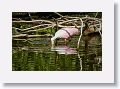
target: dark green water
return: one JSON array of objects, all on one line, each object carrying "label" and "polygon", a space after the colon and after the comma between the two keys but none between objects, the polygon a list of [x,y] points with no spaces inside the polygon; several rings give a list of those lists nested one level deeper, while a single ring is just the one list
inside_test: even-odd
[{"label": "dark green water", "polygon": [[[51,47],[50,38],[38,38],[20,39],[13,39],[12,50],[12,70],[15,71],[102,71],[102,50],[101,41],[96,37],[89,42],[89,45],[87,49],[85,49],[85,41],[81,40],[80,49],[78,50],[74,49],[75,52],[72,53],[72,51],[68,51],[68,53],[60,52],[55,50],[51,50]],[[74,36],[69,43],[70,44],[66,46],[68,46],[71,48],[76,48],[77,46],[76,47],[78,37]],[[65,44],[60,39],[57,44],[58,44],[57,46]]]}]

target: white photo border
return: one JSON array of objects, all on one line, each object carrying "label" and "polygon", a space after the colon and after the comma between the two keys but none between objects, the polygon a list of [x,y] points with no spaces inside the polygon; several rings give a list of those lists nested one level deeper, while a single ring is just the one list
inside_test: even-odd
[{"label": "white photo border", "polygon": [[[1,62],[0,63],[0,75],[1,73],[0,81],[4,83],[114,83],[114,5],[113,0],[34,0],[8,0],[1,0],[0,7],[1,5],[0,11],[1,9],[1,17],[2,17],[0,21],[1,24],[0,35],[1,44],[0,49],[1,49],[0,52],[1,53],[0,58]],[[102,12],[102,71],[12,71],[12,12]]]}]

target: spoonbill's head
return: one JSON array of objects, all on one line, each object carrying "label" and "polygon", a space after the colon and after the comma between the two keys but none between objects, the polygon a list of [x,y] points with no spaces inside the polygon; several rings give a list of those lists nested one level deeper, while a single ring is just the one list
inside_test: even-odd
[{"label": "spoonbill's head", "polygon": [[54,48],[55,44],[55,41],[56,37],[55,36],[51,38],[51,48]]}]

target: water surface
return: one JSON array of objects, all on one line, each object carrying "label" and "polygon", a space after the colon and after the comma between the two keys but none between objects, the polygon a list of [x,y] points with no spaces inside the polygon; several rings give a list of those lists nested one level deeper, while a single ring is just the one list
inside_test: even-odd
[{"label": "water surface", "polygon": [[15,71],[101,71],[102,69],[102,50],[101,41],[96,37],[92,38],[92,39],[89,43],[89,45],[86,50],[85,45],[85,41],[83,40],[81,40],[80,49],[78,50],[76,49],[77,45],[78,36],[74,36],[68,44],[69,45],[65,45],[63,40],[61,40],[57,41],[57,46],[53,49],[51,49],[51,47],[50,38],[38,38],[20,39],[13,39],[12,50],[12,70]]}]

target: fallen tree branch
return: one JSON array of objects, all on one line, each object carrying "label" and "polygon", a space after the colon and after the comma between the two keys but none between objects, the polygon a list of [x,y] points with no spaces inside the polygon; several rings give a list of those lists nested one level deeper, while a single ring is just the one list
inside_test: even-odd
[{"label": "fallen tree branch", "polygon": [[[32,29],[43,26],[48,25],[48,29],[50,25],[51,28],[51,24],[41,24],[43,25],[39,25],[28,28],[24,29],[20,29],[21,32],[27,31],[31,29]],[[13,27],[11,28],[18,29],[20,28]]]},{"label": "fallen tree branch", "polygon": [[[76,26],[68,26],[58,25],[58,27],[63,28],[69,27],[67,28],[71,27],[69,28],[74,28]],[[82,26],[77,26],[79,28]]]},{"label": "fallen tree branch", "polygon": [[11,21],[14,23],[29,23],[40,22],[44,22],[48,23],[53,24],[54,22],[47,20],[35,20],[29,21],[22,20],[18,21]]},{"label": "fallen tree branch", "polygon": [[49,38],[53,36],[49,34],[41,35],[29,35],[25,34],[21,34],[19,35],[15,35],[11,36],[14,38],[12,39],[20,38],[20,39],[33,38],[38,38],[36,37],[40,38],[43,38],[48,37]]},{"label": "fallen tree branch", "polygon": [[26,34],[30,32],[34,32],[46,29],[54,27],[52,25],[44,28],[43,28],[35,30],[28,30],[21,33],[26,33]]},{"label": "fallen tree branch", "polygon": [[80,19],[71,19],[73,20],[69,20],[61,22],[58,24],[63,24],[69,22],[76,21]]}]

